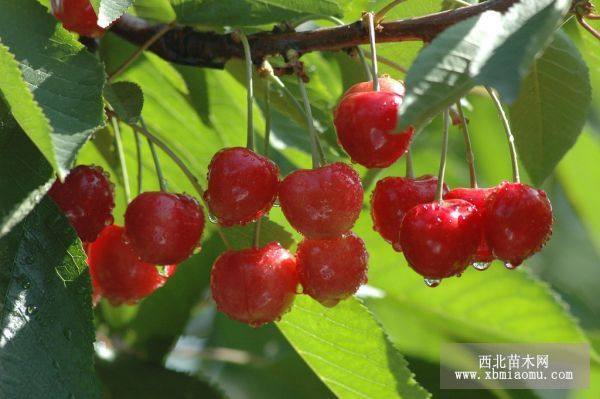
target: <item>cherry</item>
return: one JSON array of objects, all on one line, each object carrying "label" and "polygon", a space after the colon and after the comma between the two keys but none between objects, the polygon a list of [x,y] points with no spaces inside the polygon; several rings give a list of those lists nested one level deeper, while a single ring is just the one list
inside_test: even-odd
[{"label": "cherry", "polygon": [[121,226],[112,225],[106,227],[100,234],[97,240],[89,246],[87,251],[89,268],[96,296],[99,294],[108,299],[112,304],[133,303],[149,295],[162,286],[166,281],[176,270],[176,265],[165,266],[165,275],[161,275],[153,264],[143,262],[124,239],[124,230]]},{"label": "cherry", "polygon": [[188,195],[162,192],[146,192],[139,195],[128,205],[125,215],[125,221],[126,239],[130,241],[132,247],[143,261],[161,265],[179,263],[191,256],[198,244],[204,228],[204,214],[197,201]]},{"label": "cherry", "polygon": [[417,205],[407,212],[402,222],[400,240],[404,254],[410,266],[418,273],[428,279],[440,279],[452,276],[462,272],[470,262],[481,241],[481,234],[483,221],[475,205],[463,200],[455,199]]},{"label": "cherry", "polygon": [[251,248],[240,250],[230,250],[222,253],[214,263],[211,273],[211,290],[218,309],[233,319],[257,327],[269,322],[279,320],[283,314],[290,309],[295,296],[298,283],[295,257],[278,243],[272,242],[261,248]]},{"label": "cherry", "polygon": [[[405,96],[406,89],[403,83],[387,76],[383,76],[379,78],[380,91],[384,92],[393,93],[403,97]],[[357,83],[352,86],[343,94],[343,98],[349,95],[358,93],[363,92],[373,92],[373,81],[368,81],[366,82],[361,82]]]},{"label": "cherry", "polygon": [[[400,244],[400,230],[402,221],[406,212],[416,205],[433,201],[435,197],[437,184],[437,178],[430,175],[426,175],[416,178],[388,177],[378,181],[371,197],[371,214],[373,221],[375,230],[387,241],[391,243],[396,251],[401,252],[402,248]],[[444,193],[448,191],[447,187],[444,183]]]},{"label": "cherry", "polygon": [[213,158],[209,166],[208,177],[208,187],[204,195],[211,213],[218,219],[219,223],[225,226],[248,223],[257,219],[270,210],[276,198],[279,181],[279,170],[276,164],[264,157],[246,148],[235,147],[220,150]]},{"label": "cherry", "polygon": [[339,236],[351,229],[358,218],[361,210],[364,192],[358,173],[348,165],[343,163],[334,163],[316,169],[308,170],[298,170],[290,174],[281,182],[279,196],[282,211],[290,224],[299,232],[308,238],[322,238]]},{"label": "cherry", "polygon": [[[487,198],[493,193],[494,189],[492,188],[458,188],[452,190],[443,197],[446,199],[461,199],[471,203],[478,209],[484,221],[486,220],[486,206],[485,206]],[[494,258],[490,248],[489,247],[482,230],[482,235],[480,244],[474,257],[472,262],[483,263],[491,262]]]},{"label": "cherry", "polygon": [[502,182],[489,197],[486,203],[485,237],[495,257],[504,261],[507,267],[512,268],[516,267],[522,263],[524,259],[539,251],[550,237],[552,230],[553,217],[551,204],[545,192],[521,183]]},{"label": "cherry", "polygon": [[368,254],[363,241],[352,232],[344,236],[326,239],[305,239],[298,245],[297,258],[299,279],[304,292],[325,306],[330,307],[335,306],[339,301],[349,297],[355,293],[361,285],[367,282],[367,266]]},{"label": "cherry", "polygon": [[80,165],[71,170],[63,183],[56,179],[48,194],[65,214],[83,242],[93,242],[104,227],[113,223],[112,211],[115,205],[114,200],[113,186],[108,175],[101,167]]},{"label": "cherry", "polygon": [[349,155],[352,160],[368,168],[379,168],[388,167],[406,152],[414,131],[412,127],[398,134],[390,134],[396,127],[398,109],[403,102],[403,89],[398,88],[404,84],[398,82],[381,84],[383,89],[377,92],[372,91],[372,86],[367,82],[353,86],[343,97],[334,113],[334,122],[339,142]]},{"label": "cherry", "polygon": [[68,30],[84,36],[93,37],[101,37],[104,33],[104,29],[100,28],[97,24],[98,17],[89,0],[51,0],[52,11],[56,18],[62,22],[64,28]]}]

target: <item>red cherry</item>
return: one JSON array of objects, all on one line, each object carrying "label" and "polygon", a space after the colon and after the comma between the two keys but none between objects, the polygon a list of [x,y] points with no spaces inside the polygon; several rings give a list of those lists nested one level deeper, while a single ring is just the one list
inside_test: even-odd
[{"label": "red cherry", "polygon": [[339,301],[349,297],[355,293],[361,285],[367,282],[367,265],[368,255],[363,240],[351,233],[344,236],[327,239],[305,239],[299,244],[297,253],[298,271],[300,281],[304,293],[309,295],[323,305],[329,307],[335,306]]},{"label": "red cherry", "polygon": [[279,171],[277,165],[268,159],[246,148],[237,147],[224,149],[215,154],[209,166],[208,177],[208,187],[204,195],[211,213],[218,219],[219,223],[225,226],[248,223],[257,219],[270,210],[276,198],[279,181],[278,177]]},{"label": "red cherry", "polygon": [[552,230],[553,218],[551,204],[545,192],[521,183],[514,183],[502,182],[489,197],[486,203],[485,237],[495,256],[504,261],[507,267],[512,268],[516,267],[522,263],[524,259],[539,251],[550,237]]},{"label": "red cherry", "polygon": [[162,192],[145,192],[136,197],[128,206],[125,215],[125,223],[126,237],[131,243],[132,247],[143,261],[161,265],[179,263],[191,256],[195,248],[197,248],[204,228],[204,214],[197,201],[188,195]]},{"label": "red cherry", "polygon": [[58,180],[55,181],[48,194],[65,214],[83,242],[93,242],[104,227],[113,223],[112,211],[114,207],[114,199],[113,186],[109,180],[108,174],[103,171],[101,167],[80,165],[71,170],[63,183]]},{"label": "red cherry", "polygon": [[89,0],[51,0],[52,11],[56,18],[62,22],[64,28],[68,30],[84,36],[93,37],[100,37],[104,34],[104,30],[97,25],[98,18]]},{"label": "red cherry", "polygon": [[[402,248],[400,244],[400,229],[405,213],[416,205],[433,201],[435,197],[437,185],[437,178],[430,175],[425,175],[417,178],[388,177],[378,181],[371,197],[371,214],[373,221],[375,230],[387,241],[391,243],[396,251],[401,252]],[[444,194],[449,190],[444,183]]]},{"label": "red cherry", "polygon": [[368,81],[354,86],[343,96],[334,114],[334,123],[339,141],[353,161],[369,168],[379,168],[388,167],[406,152],[414,131],[412,127],[399,134],[390,134],[396,128],[397,112],[403,100],[398,84],[404,86],[399,82],[385,84],[385,91],[374,92]]},{"label": "red cherry", "polygon": [[[446,199],[461,199],[471,203],[478,209],[484,221],[486,220],[486,206],[485,206],[487,198],[493,193],[494,189],[492,188],[458,188],[452,190],[443,197]],[[480,244],[474,257],[472,262],[481,263],[490,263],[494,258],[490,248],[489,247],[482,230],[482,236]]]},{"label": "red cherry", "polygon": [[133,303],[149,295],[162,286],[175,271],[176,265],[166,266],[164,276],[159,273],[155,265],[141,261],[131,247],[123,239],[124,230],[121,226],[112,225],[105,228],[100,234],[97,240],[88,247],[88,262],[94,288],[94,295],[100,294],[114,304]]},{"label": "red cherry", "polygon": [[[383,76],[378,79],[379,80],[380,90],[382,92],[394,93],[404,98],[406,90],[404,84],[401,82],[391,78],[388,76]],[[343,95],[343,97],[353,94],[363,92],[373,92],[373,84],[372,80],[367,82],[360,82],[355,84],[348,89]]]},{"label": "red cherry", "polygon": [[441,202],[433,202],[417,205],[407,212],[402,222],[400,240],[404,254],[410,266],[418,273],[428,279],[440,279],[452,276],[462,272],[470,262],[481,240],[482,222],[481,216],[474,205],[464,200],[448,200]]},{"label": "red cherry", "polygon": [[278,320],[290,309],[295,296],[298,280],[295,257],[278,243],[273,242],[261,248],[250,248],[237,251],[230,250],[221,254],[214,263],[211,273],[211,290],[218,309],[233,319],[257,327],[269,322]]},{"label": "red cherry", "polygon": [[281,182],[279,196],[281,208],[287,220],[295,229],[306,237],[317,238],[336,237],[348,232],[353,226],[360,214],[364,194],[360,178],[357,172],[348,165],[343,163],[334,163],[312,170],[298,170],[290,174]]}]

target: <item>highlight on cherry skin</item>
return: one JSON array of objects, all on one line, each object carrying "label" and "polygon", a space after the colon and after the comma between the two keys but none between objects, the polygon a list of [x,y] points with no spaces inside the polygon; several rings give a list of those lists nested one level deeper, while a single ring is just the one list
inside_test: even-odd
[{"label": "highlight on cherry skin", "polygon": [[211,271],[211,288],[212,296],[218,309],[232,319],[248,324],[253,327],[258,327],[266,323],[279,320],[283,314],[290,310],[297,291],[298,281],[296,258],[278,243],[272,242],[261,248],[249,248],[241,250],[230,250],[223,253],[216,260]]},{"label": "highlight on cherry skin", "polygon": [[163,192],[144,192],[138,196],[129,204],[125,213],[125,237],[142,261],[156,264],[165,265],[182,262],[191,256],[194,250],[200,245],[200,241],[204,228],[204,214],[199,204],[193,197],[183,194],[175,194]]},{"label": "highlight on cherry skin", "polygon": [[353,161],[369,168],[382,168],[390,166],[405,153],[408,148],[414,132],[414,128],[410,127],[405,131],[398,134],[390,134],[396,127],[398,109],[403,102],[404,90],[404,84],[389,78],[381,78],[380,83],[380,91],[372,91],[372,82],[365,82],[359,83],[350,88],[342,97],[334,113],[334,123],[337,133],[338,141]]},{"label": "highlight on cherry skin", "polygon": [[211,215],[215,217],[219,223],[224,226],[243,225],[256,220],[269,211],[276,200],[279,182],[279,168],[273,161],[246,148],[235,147],[224,149],[215,154],[209,166],[207,179],[208,183],[207,189],[204,194],[204,198],[208,204]]},{"label": "highlight on cherry skin", "polygon": [[108,173],[98,166],[91,166],[79,165],[72,169],[63,182],[56,180],[52,186],[48,194],[65,214],[76,231],[81,240],[85,242],[93,242],[104,227],[113,223],[112,211],[115,205],[114,198],[114,185],[110,182]]},{"label": "highlight on cherry skin", "polygon": [[65,29],[80,34],[80,35],[94,38],[103,36],[105,31],[97,25],[98,17],[89,0],[51,0],[52,11],[55,16],[62,24]]},{"label": "highlight on cherry skin", "polygon": [[95,241],[88,246],[87,251],[89,268],[94,288],[94,297],[101,295],[114,305],[127,304],[132,304],[149,295],[162,286],[175,273],[176,265],[165,266],[163,274],[159,273],[156,265],[141,261],[129,243],[123,240],[124,228],[116,225],[110,225],[103,230]]}]

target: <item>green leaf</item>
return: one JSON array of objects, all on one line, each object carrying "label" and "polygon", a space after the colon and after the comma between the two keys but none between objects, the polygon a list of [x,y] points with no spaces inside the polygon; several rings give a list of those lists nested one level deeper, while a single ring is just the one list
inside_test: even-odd
[{"label": "green leaf", "polygon": [[583,127],[591,100],[591,90],[587,66],[573,43],[564,33],[559,32],[552,43],[534,64],[528,76],[523,80],[520,95],[510,109],[510,116],[520,157],[534,183],[539,184],[544,181],[569,149],[573,146]]},{"label": "green leaf", "polygon": [[117,82],[117,83],[106,85],[104,89],[104,96],[120,119],[130,123],[137,123],[142,111],[144,100],[142,89],[137,84],[130,82]]},{"label": "green leaf", "polygon": [[176,398],[222,398],[223,396],[216,388],[206,382],[185,374],[166,369],[164,367],[129,356],[130,357],[120,357],[111,362],[101,360],[97,362],[96,369],[103,384],[106,398],[138,398],[153,399]]},{"label": "green leaf", "polygon": [[98,10],[98,25],[103,28],[107,28],[115,21],[126,12],[128,8],[133,4],[133,0],[100,0]]},{"label": "green leaf", "polygon": [[398,112],[398,131],[404,130],[408,125],[421,125],[466,94],[474,85],[487,85],[497,89],[505,101],[511,103],[516,99],[522,78],[527,74],[536,54],[549,42],[552,33],[569,8],[571,2],[567,0],[522,0],[514,5],[504,14],[494,11],[488,11],[468,19],[449,28],[432,41],[420,54],[410,68],[406,77],[407,92],[404,102]]},{"label": "green leaf", "polygon": [[91,307],[91,286],[85,263],[85,256],[75,233],[64,216],[50,200],[46,199],[18,226],[11,233],[0,240],[0,345],[0,396],[10,398],[40,397],[49,398],[100,398],[100,393],[94,372],[93,359],[93,343],[95,338]]},{"label": "green leaf", "polygon": [[0,187],[4,187],[0,196],[0,239],[6,234],[25,217],[43,197],[50,188],[54,180],[54,174],[51,166],[20,127],[10,114],[6,105],[0,97]]},{"label": "green leaf", "polygon": [[135,0],[133,7],[134,14],[143,18],[165,22],[170,22],[176,19],[176,15],[169,1],[170,0]]},{"label": "green leaf", "polygon": [[386,334],[378,324],[368,310],[357,300],[353,298],[341,302],[334,308],[325,308],[311,298],[304,296],[297,296],[291,312],[283,317],[278,326],[292,345],[323,381],[338,397],[351,398],[426,398],[430,395],[415,381],[406,361],[390,342]]},{"label": "green leaf", "polygon": [[[7,0],[0,0],[0,42],[13,56],[18,65],[26,88],[15,74],[12,57],[2,57],[4,67],[11,71],[9,83],[2,84],[1,88],[8,104],[15,109],[17,119],[31,139],[54,167],[61,177],[65,176],[72,164],[78,151],[91,134],[104,123],[102,96],[102,89],[104,82],[104,73],[101,63],[79,43],[72,34],[58,26],[55,18],[49,14],[44,7],[37,2],[24,3]],[[49,132],[35,106],[31,110],[33,119],[26,118],[23,109],[28,104],[34,103],[27,99],[31,94],[53,129]]]},{"label": "green leaf", "polygon": [[321,16],[341,16],[341,9],[335,0],[206,0],[170,0],[177,15],[178,22],[190,24],[199,24],[213,26],[253,26],[270,23],[276,23],[308,15]]}]

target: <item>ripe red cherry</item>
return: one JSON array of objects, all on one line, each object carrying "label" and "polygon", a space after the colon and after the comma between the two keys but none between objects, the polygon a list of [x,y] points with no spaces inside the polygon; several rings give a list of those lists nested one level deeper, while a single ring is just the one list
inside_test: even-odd
[{"label": "ripe red cherry", "polygon": [[153,264],[146,263],[140,260],[129,244],[123,240],[124,228],[112,224],[103,230],[96,241],[89,246],[87,251],[89,268],[93,283],[95,295],[101,295],[116,305],[124,303],[133,303],[149,295],[162,286],[175,271],[176,265],[166,266],[165,275],[161,275]]},{"label": "ripe red cherry", "polygon": [[199,246],[199,241],[204,228],[204,214],[197,201],[188,195],[162,192],[145,192],[136,197],[128,206],[125,215],[125,221],[126,239],[130,241],[132,247],[143,261],[161,265],[179,263],[191,256],[195,248]]},{"label": "ripe red cherry", "polygon": [[494,192],[490,195],[486,203],[485,237],[495,256],[504,261],[507,267],[512,268],[516,267],[522,263],[524,259],[539,251],[550,237],[552,230],[553,217],[551,204],[545,192],[521,183],[512,183],[504,182],[496,188]]},{"label": "ripe red cherry", "polygon": [[237,147],[220,150],[213,158],[209,166],[208,177],[208,187],[204,195],[209,207],[211,214],[217,218],[220,224],[227,226],[247,223],[257,219],[270,210],[276,198],[279,181],[279,170],[276,164],[264,157],[246,148]]},{"label": "ripe red cherry", "polygon": [[93,37],[100,37],[104,34],[104,30],[97,25],[98,18],[89,0],[51,0],[51,4],[53,13],[58,20],[62,22],[64,28],[68,30],[84,36]]},{"label": "ripe red cherry", "polygon": [[112,211],[114,207],[114,198],[113,187],[107,174],[100,167],[80,165],[71,170],[63,184],[59,180],[55,181],[48,194],[65,214],[83,242],[93,242],[104,227],[113,223]]},{"label": "ripe red cherry", "polygon": [[[486,220],[486,199],[492,194],[494,190],[493,188],[458,188],[452,190],[443,197],[446,199],[461,199],[471,203],[478,209],[484,221]],[[490,263],[494,258],[492,252],[488,245],[482,230],[482,235],[480,244],[474,257],[472,262],[481,263]]]},{"label": "ripe red cherry", "polygon": [[[400,229],[402,221],[406,212],[415,206],[419,204],[430,202],[434,200],[437,186],[437,178],[430,175],[425,175],[417,178],[388,177],[378,181],[371,197],[371,214],[374,224],[374,228],[386,241],[390,242],[396,251],[401,252],[402,248],[400,242]],[[444,183],[444,194],[449,190]]]},{"label": "ripe red cherry", "polygon": [[213,266],[211,273],[211,290],[218,309],[233,319],[257,327],[269,322],[278,320],[291,308],[296,292],[298,281],[295,257],[278,243],[273,242],[261,248],[250,248],[237,251],[231,250],[221,254]]},{"label": "ripe red cherry", "polygon": [[325,306],[330,307],[335,306],[339,301],[349,297],[355,293],[361,285],[367,282],[367,267],[368,255],[363,240],[351,233],[344,236],[327,239],[305,239],[298,245],[297,257],[299,278],[304,292]]},{"label": "ripe red cherry", "polygon": [[390,134],[396,127],[398,109],[402,103],[403,99],[402,95],[397,93],[402,91],[394,86],[402,85],[399,81],[397,85],[385,83],[386,90],[395,90],[391,92],[381,90],[377,92],[360,90],[367,90],[371,86],[366,82],[359,86],[355,85],[342,98],[334,114],[334,122],[339,142],[354,162],[369,168],[379,168],[388,167],[406,152],[414,131],[412,127],[399,134]]},{"label": "ripe red cherry", "polygon": [[364,192],[358,173],[348,165],[343,163],[334,163],[312,170],[298,170],[290,174],[281,182],[279,196],[281,208],[288,222],[299,232],[308,238],[322,238],[339,236],[349,231],[353,226],[359,216],[362,205]]},{"label": "ripe red cherry", "polygon": [[481,241],[482,221],[481,216],[474,205],[463,200],[446,200],[442,202],[433,202],[417,205],[407,212],[402,222],[400,240],[404,254],[410,266],[418,273],[428,279],[440,279],[452,276],[462,272],[470,262]]}]

